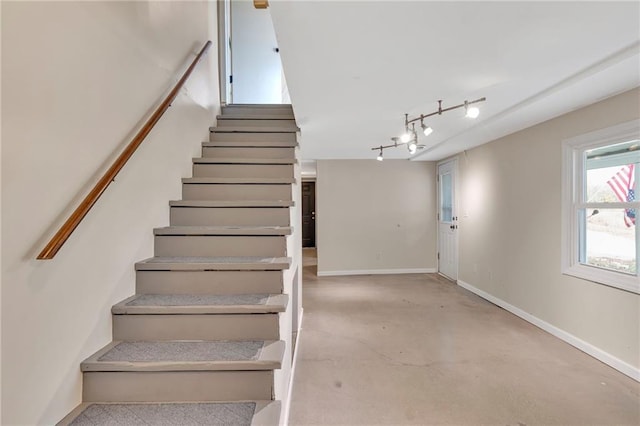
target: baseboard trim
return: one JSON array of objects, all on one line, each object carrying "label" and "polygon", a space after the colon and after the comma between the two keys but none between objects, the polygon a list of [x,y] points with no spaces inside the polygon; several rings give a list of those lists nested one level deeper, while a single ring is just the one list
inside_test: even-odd
[{"label": "baseboard trim", "polygon": [[285,426],[289,425],[290,406],[291,408],[292,391],[296,368],[298,355],[301,342],[302,324],[304,312],[304,308],[301,307],[299,316],[296,343],[294,351],[293,359],[290,378],[289,386],[287,396],[285,403],[283,418],[284,422],[280,423]]},{"label": "baseboard trim", "polygon": [[640,383],[640,368],[637,368],[591,344],[559,328],[500,299],[461,280],[457,280],[457,284],[462,287],[498,306],[525,320],[560,339],[591,356],[606,364]]},{"label": "baseboard trim", "polygon": [[363,270],[330,271],[318,271],[316,276],[339,276],[362,275],[381,275],[404,274],[417,274],[436,273],[438,269],[434,268],[420,268],[416,269],[385,269]]}]

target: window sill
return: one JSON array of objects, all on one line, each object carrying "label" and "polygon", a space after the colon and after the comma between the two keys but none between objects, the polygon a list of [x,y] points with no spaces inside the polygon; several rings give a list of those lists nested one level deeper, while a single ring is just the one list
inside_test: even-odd
[{"label": "window sill", "polygon": [[579,264],[563,268],[563,274],[572,276],[608,286],[636,294],[640,294],[640,279],[638,276],[630,275]]}]

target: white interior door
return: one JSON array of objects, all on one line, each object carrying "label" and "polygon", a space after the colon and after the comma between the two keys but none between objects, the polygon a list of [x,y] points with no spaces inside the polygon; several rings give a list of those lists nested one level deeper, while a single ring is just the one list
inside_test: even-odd
[{"label": "white interior door", "polygon": [[255,9],[253,1],[241,0],[231,0],[231,56],[232,78],[232,102],[238,104],[281,104],[283,100],[282,85],[282,67],[277,42],[269,9]]},{"label": "white interior door", "polygon": [[457,280],[458,270],[458,249],[457,226],[456,197],[455,195],[457,160],[452,160],[438,165],[438,269],[441,274],[453,280]]}]

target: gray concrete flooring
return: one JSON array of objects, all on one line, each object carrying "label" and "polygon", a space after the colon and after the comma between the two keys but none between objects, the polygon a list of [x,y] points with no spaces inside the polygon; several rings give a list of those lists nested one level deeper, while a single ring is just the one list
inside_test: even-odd
[{"label": "gray concrete flooring", "polygon": [[304,317],[300,339],[290,418],[290,425],[455,424],[528,425],[541,424],[586,425],[640,425],[640,384],[540,329],[436,275],[391,275],[383,276],[315,277],[314,251],[305,249],[303,292]]}]

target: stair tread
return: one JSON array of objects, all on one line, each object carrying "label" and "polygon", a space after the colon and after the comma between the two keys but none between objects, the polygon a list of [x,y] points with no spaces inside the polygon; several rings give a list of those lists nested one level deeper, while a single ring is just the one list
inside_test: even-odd
[{"label": "stair tread", "polygon": [[268,185],[293,184],[296,182],[295,178],[250,178],[231,178],[209,177],[193,177],[189,178],[183,178],[181,183],[188,184],[261,184]]},{"label": "stair tread", "polygon": [[286,165],[293,164],[297,164],[297,160],[294,158],[240,158],[242,157],[235,158],[227,157],[229,158],[206,157],[193,158],[193,164],[255,164],[278,165],[282,164]]},{"label": "stair tread", "polygon": [[288,269],[291,264],[291,258],[285,257],[152,257],[136,263],[135,270],[243,270],[279,270]]},{"label": "stair tread", "polygon": [[271,104],[263,103],[233,103],[231,104],[227,104],[222,108],[258,108],[267,110],[272,108],[281,109],[292,109],[292,104],[288,103],[269,103]]},{"label": "stair tread", "polygon": [[226,207],[230,208],[235,207],[293,207],[295,202],[287,200],[173,200],[168,204],[172,207]]},{"label": "stair tread", "polygon": [[239,314],[284,312],[288,303],[288,296],[284,294],[232,294],[226,295],[204,294],[141,294],[135,295],[113,306],[112,313],[118,315],[154,314]]},{"label": "stair tread", "polygon": [[224,235],[247,236],[276,236],[291,235],[293,228],[288,226],[169,226],[154,229],[154,235],[167,235],[182,236],[186,235],[199,236],[217,236]]},{"label": "stair tread", "polygon": [[217,116],[218,119],[243,119],[262,120],[260,119],[269,120],[295,120],[295,116],[293,111],[257,111],[253,112],[241,111],[224,111],[223,109],[222,115]]},{"label": "stair tread", "polygon": [[[271,114],[267,117],[261,114],[243,115],[224,114],[222,115],[217,115],[215,120],[218,120],[218,124],[215,128],[228,126],[231,124],[236,124],[242,127],[244,121],[247,120],[254,123],[245,127],[259,127],[255,124],[264,124],[264,127],[271,127],[275,128],[288,127],[292,128],[297,127],[295,117],[288,115],[284,115]],[[223,126],[219,125],[224,122]]]},{"label": "stair tread", "polygon": [[162,425],[171,425],[187,424],[194,425],[217,424],[242,425],[249,426],[253,424],[260,425],[275,425],[279,424],[281,405],[280,401],[262,400],[249,400],[251,401],[193,402],[148,403],[140,402],[98,403],[86,402],[81,404],[62,420],[58,426],[90,426],[119,424],[123,425],[134,424]]},{"label": "stair tread", "polygon": [[233,341],[182,341],[113,341],[90,357],[81,364],[81,371],[201,371],[258,370],[268,370],[280,368],[284,353],[285,341],[257,340]]},{"label": "stair tread", "polygon": [[281,141],[277,142],[271,141],[265,141],[261,142],[255,141],[211,141],[207,142],[203,142],[202,146],[206,148],[224,147],[261,148],[279,148],[298,147],[298,143],[294,141]]},{"label": "stair tread", "polygon": [[292,126],[288,128],[283,127],[261,126],[248,126],[244,127],[240,126],[228,126],[223,127],[212,127],[209,129],[211,133],[297,133],[300,129],[297,127]]}]

